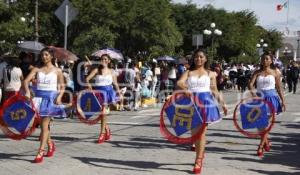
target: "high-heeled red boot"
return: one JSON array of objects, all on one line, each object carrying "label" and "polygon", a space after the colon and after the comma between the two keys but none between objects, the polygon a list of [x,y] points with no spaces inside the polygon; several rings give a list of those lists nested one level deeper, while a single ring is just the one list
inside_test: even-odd
[{"label": "high-heeled red boot", "polygon": [[41,149],[39,149],[38,153],[33,162],[36,163],[41,163],[43,161],[44,153],[45,150]]},{"label": "high-heeled red boot", "polygon": [[267,139],[266,143],[264,145],[264,150],[267,152],[269,152],[271,148],[271,142]]},{"label": "high-heeled red boot", "polygon": [[263,157],[264,153],[264,151],[263,146],[259,146],[257,150],[257,156],[262,157]]},{"label": "high-heeled red boot", "polygon": [[200,174],[202,169],[202,165],[203,157],[200,158],[200,157],[196,159],[195,164],[193,171],[194,174]]},{"label": "high-heeled red boot", "polygon": [[100,144],[105,142],[105,133],[101,133],[98,138],[97,143]]},{"label": "high-heeled red boot", "polygon": [[107,141],[111,139],[111,133],[110,129],[106,124],[105,131],[106,131],[105,136],[105,141]]},{"label": "high-heeled red boot", "polygon": [[55,149],[55,143],[52,141],[48,148],[48,151],[46,155],[48,157],[52,157],[54,155]]}]

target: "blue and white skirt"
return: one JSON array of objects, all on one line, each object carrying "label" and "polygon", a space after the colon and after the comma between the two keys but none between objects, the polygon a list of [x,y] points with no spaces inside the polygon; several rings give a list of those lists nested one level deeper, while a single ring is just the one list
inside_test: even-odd
[{"label": "blue and white skirt", "polygon": [[95,89],[97,91],[96,94],[101,96],[102,99],[99,101],[102,101],[104,105],[106,105],[115,104],[118,100],[119,102],[119,97],[117,97],[116,92],[114,90],[112,85],[107,85],[109,86],[96,86]]},{"label": "blue and white skirt", "polygon": [[58,92],[56,91],[52,91],[36,90],[35,92],[35,96],[33,99],[34,104],[40,115],[40,117],[44,118],[45,117],[64,117],[65,115],[65,113],[63,105],[56,105],[55,102]]},{"label": "blue and white skirt", "polygon": [[[218,105],[213,96],[211,93],[212,92],[194,92],[193,94],[200,102],[201,108],[204,107],[204,109],[206,116],[206,123],[210,124],[215,123],[216,123],[222,120],[218,106]],[[199,105],[199,103],[195,102],[195,103]]]},{"label": "blue and white skirt", "polygon": [[[282,108],[281,106],[280,99],[276,90],[274,89],[270,89],[272,90],[261,90],[257,92],[257,95],[262,98],[266,101],[271,103],[274,108],[275,112],[275,114],[278,114],[282,112]],[[271,114],[271,110],[269,106],[267,104],[267,108],[268,114]]]}]

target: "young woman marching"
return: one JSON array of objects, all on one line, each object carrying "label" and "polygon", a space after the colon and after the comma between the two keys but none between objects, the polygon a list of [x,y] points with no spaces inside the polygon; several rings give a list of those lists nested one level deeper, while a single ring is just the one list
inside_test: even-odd
[{"label": "young woman marching", "polygon": [[[114,70],[109,67],[111,60],[110,56],[106,54],[103,54],[100,58],[100,66],[97,68],[93,69],[86,79],[88,89],[92,90],[92,87],[90,83],[89,83],[91,79],[95,78],[95,84],[94,89],[99,91],[101,92],[103,97],[104,97],[104,104],[105,108],[104,109],[108,106],[116,103],[116,93],[114,90],[112,85],[114,85],[119,97],[121,98],[120,90],[117,81],[117,79],[114,73]],[[106,116],[102,116],[104,117],[101,120],[101,128],[97,143],[101,144],[102,143],[110,139],[111,135],[110,130],[106,122]]]},{"label": "young woman marching", "polygon": [[51,119],[51,117],[61,115],[63,114],[63,109],[58,106],[62,104],[61,99],[64,92],[64,82],[63,75],[61,69],[55,67],[52,62],[54,58],[54,52],[49,48],[45,48],[41,50],[42,67],[38,68],[34,68],[29,74],[24,81],[25,95],[30,98],[31,98],[29,87],[29,83],[36,75],[37,85],[37,89],[35,93],[35,96],[37,103],[36,107],[42,119],[41,122],[41,135],[39,151],[34,160],[35,163],[39,163],[43,161],[46,143],[48,146],[48,151],[46,155],[48,157],[53,156],[55,149],[55,145],[50,136],[50,131],[48,127]]},{"label": "young woman marching", "polygon": [[[270,54],[265,53],[261,57],[261,62],[260,69],[254,72],[249,83],[249,89],[253,96],[259,96],[261,97],[268,102],[270,102],[273,106],[275,110],[275,113],[278,114],[286,109],[285,101],[282,90],[280,78],[280,73],[275,67],[273,61],[273,56]],[[270,151],[270,142],[268,138],[268,134],[266,132],[261,138],[261,139],[257,152],[258,157],[262,157],[264,153],[264,151]],[[257,93],[254,92],[254,84],[256,81]],[[270,113],[270,109],[268,109],[268,113]],[[280,102],[281,99],[281,104]]]},{"label": "young woman marching", "polygon": [[206,142],[206,133],[208,124],[216,123],[221,120],[221,116],[218,107],[217,103],[215,103],[214,98],[216,98],[221,105],[223,109],[225,116],[227,113],[227,109],[224,102],[222,97],[219,93],[217,89],[216,78],[216,74],[213,72],[208,70],[208,66],[207,57],[204,51],[196,50],[193,55],[193,62],[191,66],[190,70],[185,72],[178,81],[177,84],[181,89],[186,90],[192,91],[194,96],[196,96],[204,105],[206,116],[206,124],[204,130],[199,139],[195,142],[196,148],[196,158],[194,167],[193,172],[197,174],[201,173],[202,166],[202,162],[204,157],[204,153]]}]

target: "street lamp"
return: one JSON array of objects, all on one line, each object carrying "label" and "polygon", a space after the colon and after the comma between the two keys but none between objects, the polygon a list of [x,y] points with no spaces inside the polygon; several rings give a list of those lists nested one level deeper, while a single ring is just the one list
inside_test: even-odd
[{"label": "street lamp", "polygon": [[216,25],[214,22],[210,24],[210,29],[206,29],[203,31],[204,35],[205,35],[211,36],[211,48],[212,60],[214,57],[214,39],[215,35],[220,36],[222,35],[222,31],[218,29],[216,29]]},{"label": "street lamp", "polygon": [[27,21],[26,20],[26,18],[24,17],[20,17],[20,20],[23,22]]},{"label": "street lamp", "polygon": [[300,44],[299,46],[300,39],[297,39],[297,57],[296,55],[297,59],[300,58]]},{"label": "street lamp", "polygon": [[268,44],[263,42],[265,41],[262,39],[260,39],[260,43],[257,43],[256,46],[258,48],[258,52],[259,56],[263,54],[264,50],[264,48],[267,48],[268,46]]}]

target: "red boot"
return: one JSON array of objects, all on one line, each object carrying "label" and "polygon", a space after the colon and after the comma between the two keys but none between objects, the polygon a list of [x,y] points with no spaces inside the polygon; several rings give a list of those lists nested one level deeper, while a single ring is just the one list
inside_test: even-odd
[{"label": "red boot", "polygon": [[54,155],[55,149],[55,143],[52,141],[50,145],[48,147],[48,151],[46,155],[48,157],[52,157]]},{"label": "red boot", "polygon": [[197,158],[195,162],[195,165],[193,171],[194,174],[200,174],[202,169],[202,164],[203,158]]},{"label": "red boot", "polygon": [[106,131],[105,136],[105,141],[106,141],[110,140],[111,136],[111,132],[108,126],[106,124],[105,131]]},{"label": "red boot", "polygon": [[45,150],[41,149],[39,149],[38,153],[33,162],[36,163],[41,163],[43,161],[44,153]]},{"label": "red boot", "polygon": [[257,150],[257,156],[262,157],[263,157],[264,153],[263,146],[259,146]]},{"label": "red boot", "polygon": [[105,133],[101,133],[98,138],[97,143],[100,144],[104,142],[105,140]]}]

